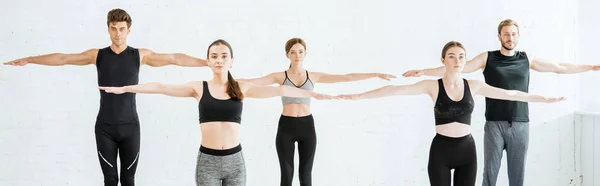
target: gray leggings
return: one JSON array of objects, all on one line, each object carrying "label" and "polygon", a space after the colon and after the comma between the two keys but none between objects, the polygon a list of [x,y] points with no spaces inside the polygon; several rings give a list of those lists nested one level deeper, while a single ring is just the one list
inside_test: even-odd
[{"label": "gray leggings", "polygon": [[483,186],[495,186],[502,159],[503,150],[506,150],[507,156],[507,167],[509,182],[509,186],[523,186],[524,182],[525,164],[529,140],[529,123],[525,122],[490,121],[487,121],[484,127],[484,165]]},{"label": "gray leggings", "polygon": [[244,160],[240,145],[237,146],[231,149],[221,150],[209,149],[201,146],[197,161],[196,176],[196,186],[246,186],[246,173]]}]

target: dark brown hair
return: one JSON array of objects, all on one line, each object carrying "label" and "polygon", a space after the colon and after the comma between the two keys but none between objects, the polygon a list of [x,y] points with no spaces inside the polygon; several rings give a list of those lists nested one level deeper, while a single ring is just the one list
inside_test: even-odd
[{"label": "dark brown hair", "polygon": [[449,42],[443,47],[442,54],[442,58],[445,58],[446,54],[447,51],[451,48],[455,47],[459,47],[466,51],[466,50],[463,45],[459,42],[455,41],[451,41]]},{"label": "dark brown hair", "polygon": [[119,22],[125,22],[127,23],[127,27],[130,28],[132,23],[132,20],[130,16],[125,10],[120,9],[116,8],[118,9],[114,9],[108,12],[107,19],[107,26],[110,26],[110,23]]},{"label": "dark brown hair", "polygon": [[[244,96],[239,86],[239,83],[234,79],[229,71],[228,72],[228,82],[227,93],[232,99],[239,100],[243,100]],[[210,52],[210,48],[213,46],[224,45],[228,47],[230,51],[230,57],[233,58],[233,53],[231,45],[227,42],[225,40],[219,39],[210,44],[207,51],[207,59],[209,58]]]},{"label": "dark brown hair", "polygon": [[306,51],[306,43],[300,38],[294,38],[290,39],[286,42],[285,47],[286,55],[291,50],[292,46],[299,43],[300,44],[304,46],[304,47]]},{"label": "dark brown hair", "polygon": [[[303,45],[303,46],[306,51],[306,44],[303,39],[299,38],[294,38],[290,39],[286,42],[285,47],[286,55],[287,55],[293,46],[294,45],[299,43],[299,44]],[[291,68],[291,63],[290,66]]]}]

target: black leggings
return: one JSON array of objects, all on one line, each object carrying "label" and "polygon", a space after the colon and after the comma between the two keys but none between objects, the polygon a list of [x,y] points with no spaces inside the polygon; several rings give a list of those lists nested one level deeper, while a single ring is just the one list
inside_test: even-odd
[{"label": "black leggings", "polygon": [[95,130],[97,149],[97,153],[104,176],[104,186],[117,186],[119,179],[117,168],[117,151],[119,155],[121,167],[121,186],[134,186],[134,178],[139,158],[140,140],[140,130],[139,123],[125,124],[109,124],[96,122]]},{"label": "black leggings", "polygon": [[314,121],[312,115],[297,117],[282,116],[280,117],[276,141],[276,147],[280,165],[281,175],[281,179],[280,186],[291,186],[293,177],[294,167],[294,162],[295,142],[298,142],[299,164],[299,180],[301,186],[311,186],[311,175],[316,147],[317,142]]},{"label": "black leggings", "polygon": [[451,169],[454,169],[454,186],[474,186],[476,177],[477,167],[476,149],[474,140],[470,134],[466,136],[455,138],[444,136],[437,133],[432,142],[429,156],[428,173],[431,186],[451,186]]}]

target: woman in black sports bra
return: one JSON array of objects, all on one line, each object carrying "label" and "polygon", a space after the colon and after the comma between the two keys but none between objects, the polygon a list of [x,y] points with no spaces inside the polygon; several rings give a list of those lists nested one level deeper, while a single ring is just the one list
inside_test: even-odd
[{"label": "woman in black sports bra", "polygon": [[471,135],[470,126],[471,114],[474,107],[473,95],[478,94],[489,98],[507,100],[529,102],[555,102],[564,100],[564,97],[556,98],[551,98],[513,90],[506,90],[492,87],[483,82],[476,80],[465,80],[460,76],[466,61],[466,52],[462,44],[453,40],[443,47],[441,59],[446,68],[446,74],[439,80],[424,80],[411,85],[387,86],[359,94],[337,96],[344,99],[362,99],[375,98],[398,95],[409,95],[426,94],[430,96],[435,103],[434,110],[436,134],[432,142],[430,150],[428,168],[429,179],[432,186],[451,186],[451,170],[454,169],[454,186],[471,186],[475,185],[477,166],[475,143]]},{"label": "woman in black sports bra", "polygon": [[159,83],[149,83],[132,86],[118,87],[98,87],[110,93],[121,94],[126,92],[156,94],[162,94],[175,97],[194,97],[198,101],[199,119],[202,136],[202,140],[197,162],[196,177],[197,186],[214,186],[218,185],[237,186],[245,186],[245,167],[239,139],[239,126],[241,122],[242,106],[244,97],[259,98],[266,98],[279,96],[294,97],[313,97],[319,99],[331,99],[331,96],[317,93],[288,86],[272,87],[255,85],[234,80],[229,71],[233,61],[233,54],[231,46],[225,40],[218,40],[209,45],[207,55],[208,65],[213,72],[213,81],[196,81],[181,85],[170,85]]}]

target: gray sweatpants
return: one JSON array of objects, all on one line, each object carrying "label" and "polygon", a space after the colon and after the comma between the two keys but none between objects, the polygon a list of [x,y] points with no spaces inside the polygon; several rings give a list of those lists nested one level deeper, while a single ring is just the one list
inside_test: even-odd
[{"label": "gray sweatpants", "polygon": [[502,159],[503,150],[506,150],[507,156],[507,169],[509,181],[509,186],[523,186],[524,182],[525,162],[528,148],[529,138],[529,122],[523,122],[493,121],[486,121],[484,128],[484,165],[483,186],[495,186]]},{"label": "gray sweatpants", "polygon": [[246,186],[246,173],[244,160],[243,155],[241,151],[226,155],[218,154],[219,155],[205,153],[201,150],[198,155],[196,173],[196,182],[197,186]]}]

